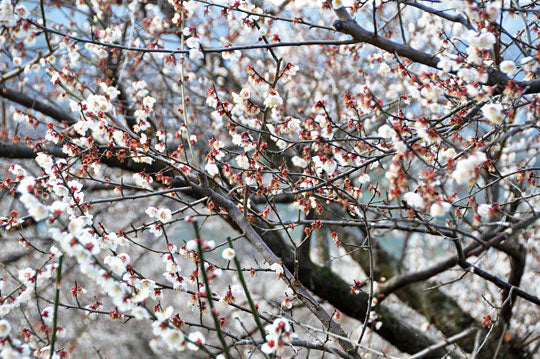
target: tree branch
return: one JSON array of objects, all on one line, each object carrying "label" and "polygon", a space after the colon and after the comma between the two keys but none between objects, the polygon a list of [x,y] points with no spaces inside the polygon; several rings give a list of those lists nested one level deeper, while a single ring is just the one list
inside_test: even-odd
[{"label": "tree branch", "polygon": [[[421,282],[403,287],[395,292],[400,300],[422,315],[448,338],[465,331],[472,327],[477,328],[485,335],[487,331],[482,328],[482,323],[463,310],[455,300],[444,293],[438,288],[427,288],[432,284]],[[358,231],[340,230],[340,235],[343,247],[349,252],[351,256],[365,271],[369,270],[368,255],[363,251],[354,250],[362,243],[362,239]],[[374,247],[375,260],[375,278],[385,277],[390,278],[395,277],[398,271],[399,261],[378,245]],[[502,352],[507,358],[518,359],[527,357],[528,353],[521,349],[519,338],[515,338]],[[489,342],[485,349],[481,352],[479,358],[484,359],[492,359],[497,342]],[[474,338],[466,337],[458,343],[466,352],[474,352]]]},{"label": "tree branch", "polygon": [[[431,278],[435,275],[453,267],[458,264],[459,259],[457,255],[451,257],[423,270],[406,274],[393,278],[386,283],[385,287],[380,291],[385,296],[409,284]],[[465,258],[475,254],[479,250],[481,251],[485,249],[485,246],[494,246],[500,243],[504,240],[511,238],[516,235],[519,231],[526,228],[537,220],[540,216],[538,213],[516,223],[511,227],[495,234],[491,232],[485,234],[482,238],[482,244],[477,242],[472,243],[463,250]]]},{"label": "tree branch", "polygon": [[56,108],[38,100],[34,97],[32,97],[21,92],[16,91],[4,86],[5,85],[0,84],[0,96],[18,104],[34,110],[39,112],[45,115],[50,117],[60,123],[65,122],[69,125],[76,123],[76,120],[69,115],[62,111]]},{"label": "tree branch", "polygon": [[[413,62],[422,64],[437,69],[440,58],[435,55],[429,54],[413,48],[407,45],[399,43],[393,41],[377,35],[360,26],[350,15],[345,7],[341,7],[334,10],[339,19],[335,21],[333,25],[336,30],[342,33],[350,35],[356,40],[363,43],[367,43],[391,53],[407,58]],[[504,89],[508,84],[510,80],[505,74],[497,70],[491,70],[488,75],[488,80],[485,84],[489,86],[499,86],[498,91]],[[529,81],[516,81],[515,85],[524,89],[524,94],[531,94],[540,92],[540,80],[533,80]]]}]

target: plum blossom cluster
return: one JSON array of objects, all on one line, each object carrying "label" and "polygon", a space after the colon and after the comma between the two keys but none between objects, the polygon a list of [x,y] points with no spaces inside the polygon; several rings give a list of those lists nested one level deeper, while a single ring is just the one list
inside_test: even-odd
[{"label": "plum blossom cluster", "polygon": [[162,228],[163,224],[170,222],[172,218],[172,211],[168,208],[164,208],[148,207],[145,212],[150,218],[154,218],[158,221],[150,225],[150,232],[156,237],[160,237],[163,233]]},{"label": "plum blossom cluster", "polygon": [[[26,268],[19,270],[17,278],[22,285],[22,289],[15,298],[3,297],[0,306],[0,317],[7,317],[12,312],[23,309],[32,304],[32,298],[35,287],[42,287],[48,285],[56,273],[57,263],[50,263],[43,268],[37,271],[31,268]],[[43,350],[47,351],[47,347],[38,347],[34,342],[26,343],[18,339],[14,329],[15,324],[6,319],[0,319],[0,355],[3,357],[30,357],[31,353],[37,354]],[[61,339],[65,333],[64,328],[59,326],[57,329],[57,334]],[[54,245],[51,249],[51,257],[61,254]],[[2,290],[5,282],[1,280],[0,290]],[[51,325],[50,320],[46,319],[46,324]],[[48,330],[53,329],[48,327]]]},{"label": "plum blossom cluster", "polygon": [[170,244],[169,248],[170,254],[163,254],[162,260],[165,264],[165,270],[163,274],[164,278],[172,284],[175,290],[187,291],[187,282],[184,277],[180,274],[181,268],[177,260],[174,256],[176,253],[180,253],[186,257],[190,257],[190,253],[183,248],[179,250],[176,246]]},{"label": "plum blossom cluster", "polygon": [[[198,332],[191,333],[187,341],[179,330],[170,328],[168,321],[172,307],[165,310],[153,312],[143,304],[147,299],[160,300],[162,293],[154,281],[142,278],[133,273],[130,257],[127,253],[118,253],[106,256],[100,266],[97,258],[101,251],[109,249],[116,251],[118,246],[128,247],[129,241],[115,233],[101,234],[95,231],[92,216],[86,212],[78,216],[76,208],[83,204],[82,185],[74,180],[66,181],[57,171],[65,166],[65,162],[55,162],[51,157],[41,152],[36,158],[36,162],[48,177],[47,190],[58,199],[49,206],[44,205],[38,197],[32,194],[38,189],[38,181],[29,175],[21,166],[13,165],[10,171],[18,176],[19,183],[16,190],[21,194],[21,200],[28,208],[30,215],[37,221],[53,216],[58,218],[68,216],[68,225],[64,228],[53,226],[54,222],[50,222],[49,234],[62,250],[58,250],[55,246],[51,246],[51,258],[57,258],[64,254],[75,259],[78,263],[80,271],[95,282],[109,297],[116,308],[122,313],[130,313],[135,319],[147,319],[156,318],[153,325],[155,334],[165,342],[171,350],[183,350],[187,344],[189,349],[196,350],[204,343],[204,337]],[[3,317],[29,300],[34,287],[41,287],[54,277],[57,264],[53,263],[38,271],[29,268],[19,271],[19,279],[26,289],[19,294],[15,300],[3,302],[0,306],[0,312]],[[164,223],[171,221],[171,209],[150,207],[146,211],[150,216],[158,219]],[[167,262],[167,272],[174,272],[179,287],[185,288],[185,283],[177,273],[180,269],[169,255]],[[2,337],[7,337],[12,329],[9,321],[1,320]],[[47,309],[43,315],[50,325],[51,310]],[[2,353],[6,354],[12,350],[12,346],[6,346]],[[97,309],[92,305],[87,308],[91,311]],[[47,348],[42,347],[35,350],[42,352]],[[15,346],[20,344],[14,339]],[[45,185],[41,179],[41,188]],[[173,252],[177,252],[176,248],[171,248]]]},{"label": "plum blossom cluster", "polygon": [[282,354],[284,349],[287,345],[291,343],[295,336],[296,335],[292,332],[292,328],[288,320],[284,318],[276,318],[272,324],[267,326],[265,329],[267,333],[266,342],[262,345],[261,349],[264,353],[269,355],[274,354],[278,355]]},{"label": "plum blossom cluster", "polygon": [[482,107],[482,112],[485,117],[491,122],[494,124],[499,124],[503,121],[505,116],[503,110],[502,105],[499,103],[489,103],[491,104],[487,104]]},{"label": "plum blossom cluster", "polygon": [[480,167],[487,159],[486,155],[482,152],[474,152],[468,157],[463,159],[457,160],[454,171],[452,173],[452,177],[456,182],[458,184],[469,184],[476,179],[480,169]]},{"label": "plum blossom cluster", "polygon": [[[187,39],[185,43],[189,48],[189,55],[190,59],[203,59],[204,56],[201,50],[201,47],[200,40],[196,37],[192,35]],[[186,31],[186,29],[184,29],[184,35],[190,35],[191,33],[190,29],[188,27]]]}]

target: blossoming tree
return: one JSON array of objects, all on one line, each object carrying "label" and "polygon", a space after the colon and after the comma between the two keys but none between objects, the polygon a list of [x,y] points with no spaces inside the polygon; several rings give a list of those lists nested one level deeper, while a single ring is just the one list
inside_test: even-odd
[{"label": "blossoming tree", "polygon": [[540,93],[539,10],[535,1],[342,1],[276,0],[262,1],[144,0],[0,1],[1,194],[0,241],[0,352],[2,358],[118,357],[305,358],[311,357],[470,358],[532,358],[540,348],[540,265],[538,164]]}]

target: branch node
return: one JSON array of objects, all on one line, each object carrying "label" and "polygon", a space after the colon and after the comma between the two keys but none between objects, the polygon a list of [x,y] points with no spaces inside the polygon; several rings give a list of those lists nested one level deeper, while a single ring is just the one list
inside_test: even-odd
[{"label": "branch node", "polygon": [[345,27],[344,21],[339,20],[335,20],[333,23],[333,27],[337,30],[335,31],[342,31]]}]

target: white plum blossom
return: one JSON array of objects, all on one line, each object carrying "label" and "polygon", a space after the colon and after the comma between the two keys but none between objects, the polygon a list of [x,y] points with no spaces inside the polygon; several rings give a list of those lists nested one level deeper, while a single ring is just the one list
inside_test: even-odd
[{"label": "white plum blossom", "polygon": [[389,66],[384,62],[383,62],[379,65],[378,74],[382,76],[387,76],[390,72],[391,70]]},{"label": "white plum blossom", "polygon": [[36,157],[35,160],[38,165],[48,174],[50,173],[54,165],[54,163],[52,159],[52,156],[47,154],[43,152],[39,152]]},{"label": "white plum blossom", "polygon": [[62,213],[66,211],[69,205],[69,204],[63,201],[55,201],[48,207],[51,213],[52,212],[55,216],[59,216]]},{"label": "white plum blossom", "polygon": [[118,236],[117,233],[113,232],[102,237],[101,240],[100,246],[104,249],[110,249],[114,251],[116,251],[117,247],[120,246],[129,246],[129,242],[127,240],[124,236]]},{"label": "white plum blossom", "polygon": [[18,177],[26,177],[27,175],[27,174],[26,170],[19,165],[17,164],[11,164],[9,167],[9,172]]},{"label": "white plum blossom", "polygon": [[266,340],[266,342],[262,345],[261,349],[265,354],[270,355],[275,353],[280,354],[285,346],[291,342],[294,336],[291,330],[292,329],[287,319],[283,318],[276,318],[272,324],[267,326],[265,329],[268,334]]},{"label": "white plum blossom", "polygon": [[337,163],[333,160],[331,159],[327,159],[323,161],[320,156],[315,156],[312,158],[312,162],[315,168],[316,172],[318,176],[322,175],[323,172],[326,172],[326,174],[330,175],[334,173],[337,167]]},{"label": "white plum blossom", "polygon": [[284,269],[282,265],[279,263],[273,263],[270,267],[270,269],[277,273],[278,275],[282,275],[284,273]]},{"label": "white plum blossom", "polygon": [[166,148],[165,144],[164,144],[160,142],[158,143],[156,143],[154,147],[158,152],[163,153],[165,152]]},{"label": "white plum blossom", "polygon": [[133,176],[134,181],[137,186],[148,189],[152,189],[151,184],[153,181],[152,177],[148,176],[143,176],[143,175],[139,173],[135,173]]},{"label": "white plum blossom", "polygon": [[125,253],[121,253],[115,256],[109,256],[105,257],[104,262],[106,264],[113,270],[113,272],[119,275],[125,272],[126,270],[126,266],[131,263],[130,262],[130,256]]},{"label": "white plum blossom", "polygon": [[283,100],[278,94],[275,90],[274,90],[269,93],[269,94],[264,101],[264,104],[266,108],[273,108],[279,106],[283,104]]},{"label": "white plum blossom", "polygon": [[22,112],[18,111],[13,114],[13,120],[18,123],[28,123],[29,121],[29,116]]},{"label": "white plum blossom", "polygon": [[247,100],[251,97],[251,93],[249,89],[245,88],[244,88],[240,91],[239,95],[243,100]]},{"label": "white plum blossom", "polygon": [[455,149],[450,147],[451,148],[444,148],[439,152],[439,156],[440,160],[445,162],[449,160],[449,159],[453,159],[456,155],[456,153]]},{"label": "white plum blossom", "polygon": [[199,49],[193,48],[189,50],[189,57],[190,59],[201,60],[204,58],[204,55]]},{"label": "white plum blossom", "polygon": [[[408,150],[408,148],[406,144],[395,136],[394,135],[392,143],[394,148],[395,149],[397,154],[405,154]],[[430,143],[434,141],[433,140],[425,131],[421,134],[425,134],[427,139],[426,143]]]},{"label": "white plum blossom", "polygon": [[200,45],[200,40],[197,38],[193,36],[190,36],[185,42],[186,46],[187,46],[190,48],[198,48]]},{"label": "white plum blossom", "polygon": [[442,217],[446,215],[449,211],[451,208],[451,204],[445,201],[436,201],[431,205],[430,210],[430,215],[433,217]]},{"label": "white plum blossom", "polygon": [[47,206],[43,205],[36,197],[29,193],[25,193],[21,195],[20,199],[28,211],[30,215],[34,218],[34,220],[38,222],[47,218],[49,214],[49,210],[48,210]]},{"label": "white plum blossom", "polygon": [[20,181],[18,186],[17,187],[17,191],[22,194],[29,193],[33,192],[34,187],[36,184],[35,178],[31,176],[27,176]]},{"label": "white plum blossom", "polygon": [[464,184],[469,183],[476,178],[476,171],[487,159],[486,155],[482,152],[473,152],[468,158],[457,161],[455,168],[451,176],[455,180],[457,184]]},{"label": "white plum blossom", "polygon": [[286,142],[280,139],[276,142],[277,147],[282,150],[286,148],[287,144]]},{"label": "white plum blossom", "polygon": [[87,106],[89,111],[98,112],[107,112],[111,110],[112,109],[112,105],[106,97],[101,95],[89,95],[86,101]]},{"label": "white plum blossom", "polygon": [[219,170],[216,164],[214,163],[208,163],[205,165],[205,169],[208,174],[212,177],[214,177],[218,175],[219,174]]},{"label": "white plum blossom", "polygon": [[495,0],[497,1],[492,1],[488,4],[486,6],[485,10],[491,20],[495,20],[495,21],[499,20],[500,10],[501,10],[502,2],[499,0]]},{"label": "white plum blossom", "polygon": [[400,169],[401,171],[401,166],[397,163],[396,162],[392,162],[389,167],[385,174],[385,178],[391,181],[395,180],[399,175]]},{"label": "white plum blossom", "polygon": [[0,305],[0,317],[4,317],[6,315],[11,311],[12,307],[12,305],[10,304],[5,303],[5,304]]},{"label": "white plum blossom", "polygon": [[18,271],[18,279],[23,283],[29,285],[27,284],[32,284],[35,279],[36,271],[31,268],[26,268]]},{"label": "white plum blossom", "polygon": [[429,100],[433,101],[437,101],[437,100],[439,97],[440,93],[437,87],[431,86],[424,86],[421,90],[420,92],[423,97]]},{"label": "white plum blossom", "polygon": [[323,170],[328,174],[333,174],[335,171],[337,167],[337,163],[334,160],[328,159],[324,162],[323,166]]},{"label": "white plum blossom", "polygon": [[395,132],[393,128],[386,124],[383,124],[378,130],[378,136],[384,138],[390,138],[394,136],[395,134]]},{"label": "white plum blossom", "polygon": [[287,117],[287,128],[289,131],[289,133],[294,134],[298,133],[301,129],[301,122],[299,119],[291,117]]},{"label": "white plum blossom", "polygon": [[[191,35],[192,33],[192,28],[188,27],[184,27],[182,31],[183,35],[186,36],[186,37]],[[173,18],[173,22],[176,22],[176,18],[178,15],[179,19],[177,20],[180,20],[180,14],[176,13],[175,16],[175,18]]]},{"label": "white plum blossom", "polygon": [[292,309],[293,305],[292,299],[287,296],[282,300],[281,304],[281,308],[284,310],[288,310]]},{"label": "white plum blossom", "polygon": [[422,121],[416,120],[414,126],[418,136],[427,144],[431,144],[435,142],[437,142],[437,143],[441,141],[439,137],[433,137],[426,131],[428,131],[428,127],[425,121]]},{"label": "white plum blossom", "polygon": [[484,83],[488,80],[488,76],[487,73],[481,73],[477,70],[473,68],[463,68],[463,67],[458,70],[457,75],[464,81],[469,82],[478,81]]},{"label": "white plum blossom", "polygon": [[188,349],[195,351],[199,350],[199,346],[206,344],[205,343],[205,339],[202,333],[198,331],[197,331],[190,333],[188,337],[189,340],[187,345]]},{"label": "white plum blossom", "polygon": [[233,51],[230,51],[222,52],[222,58],[225,60],[238,61],[241,55],[241,52],[237,50]]},{"label": "white plum blossom", "polygon": [[134,113],[134,115],[138,123],[140,123],[147,119],[149,115],[149,113],[147,110],[143,109],[137,109]]},{"label": "white plum blossom", "polygon": [[480,204],[477,209],[478,215],[480,215],[484,220],[489,218],[491,214],[491,212],[492,206],[488,204]]},{"label": "white plum blossom", "polygon": [[116,129],[113,133],[113,138],[116,143],[121,146],[126,146],[127,144],[126,140],[124,136],[124,132],[117,130]]},{"label": "white plum blossom", "polygon": [[0,321],[0,338],[4,338],[8,336],[10,334],[11,330],[11,326],[9,322],[7,320],[3,319],[1,320]]},{"label": "white plum blossom", "polygon": [[496,38],[494,34],[490,32],[483,29],[479,35],[474,31],[469,31],[469,43],[471,47],[475,47],[482,50],[486,49],[490,49],[496,41]]},{"label": "white plum blossom", "polygon": [[157,100],[153,97],[149,96],[145,96],[143,99],[143,106],[148,107],[146,108],[152,109],[156,101]]},{"label": "white plum blossom", "polygon": [[166,321],[168,319],[172,316],[174,312],[174,308],[172,306],[168,306],[164,309],[160,310],[161,311],[156,310],[154,314],[156,317],[157,321],[162,322]]},{"label": "white plum blossom", "polygon": [[207,105],[213,108],[217,108],[218,103],[217,99],[213,96],[209,96],[208,98],[207,96],[206,103]]},{"label": "white plum blossom", "polygon": [[120,92],[117,88],[113,86],[109,86],[105,83],[104,82],[100,82],[99,84],[104,93],[112,99],[113,99],[117,98],[120,93]]},{"label": "white plum blossom", "polygon": [[509,60],[505,60],[507,61],[502,61],[499,66],[501,71],[509,76],[510,76],[514,75],[517,71],[517,68],[514,62]]},{"label": "white plum blossom", "polygon": [[49,324],[53,322],[54,311],[54,307],[49,306],[49,307],[44,308],[41,313],[41,316],[45,322]]},{"label": "white plum blossom", "polygon": [[306,160],[298,156],[294,156],[292,159],[292,162],[294,166],[302,168],[306,168],[308,164]]},{"label": "white plum blossom", "polygon": [[242,154],[235,157],[236,162],[240,168],[244,169],[248,169],[250,165],[248,157],[247,158],[246,154]]},{"label": "white plum blossom", "polygon": [[488,120],[494,124],[498,124],[502,122],[503,121],[505,116],[503,110],[502,105],[499,103],[491,103],[489,104],[485,104],[481,109],[483,114]]},{"label": "white plum blossom", "polygon": [[415,192],[408,192],[403,195],[404,200],[407,204],[412,207],[418,210],[420,210],[424,209],[425,205],[424,199],[423,199],[421,195]]},{"label": "white plum blossom", "polygon": [[145,308],[138,306],[136,306],[131,309],[131,313],[135,318],[136,319],[142,320],[143,319],[150,319],[151,317],[147,310]]},{"label": "white plum blossom", "polygon": [[6,26],[9,27],[14,26],[16,20],[11,0],[3,0],[0,4],[0,25]]},{"label": "white plum blossom", "polygon": [[234,249],[230,248],[227,248],[223,250],[221,255],[222,255],[223,258],[229,261],[233,259],[234,259],[235,255],[236,254]]},{"label": "white plum blossom", "polygon": [[274,340],[272,340],[265,343],[261,346],[261,349],[264,354],[269,355],[273,354],[276,350],[277,349],[276,344]]},{"label": "white plum blossom", "polygon": [[156,218],[160,220],[162,223],[166,223],[170,221],[172,218],[172,213],[170,209],[168,208],[161,208],[157,211],[156,216]]},{"label": "white plum blossom", "polygon": [[69,232],[75,236],[77,236],[83,231],[85,226],[86,226],[86,221],[84,217],[76,217],[71,219],[70,223],[68,224],[68,228]]},{"label": "white plum blossom", "polygon": [[183,351],[185,348],[187,342],[182,332],[178,330],[172,329],[168,329],[161,335],[163,342],[165,342],[170,350]]},{"label": "white plum blossom", "polygon": [[[4,213],[0,213],[0,237],[25,257],[5,264],[5,281],[0,277],[0,358],[59,358],[65,349],[77,357],[88,355],[94,346],[114,353],[120,341],[137,356],[149,345],[156,357],[227,356],[211,323],[213,313],[223,326],[231,355],[276,358],[298,355],[302,342],[294,341],[296,328],[305,340],[318,342],[317,323],[294,305],[302,298],[287,258],[242,249],[243,234],[272,235],[276,247],[310,237],[330,245],[331,264],[315,244],[314,262],[329,267],[322,279],[341,276],[348,281],[366,277],[352,264],[346,236],[352,225],[369,225],[376,240],[407,240],[402,266],[411,272],[430,267],[456,254],[447,234],[464,234],[465,245],[491,228],[509,236],[517,223],[522,234],[511,238],[529,254],[522,280],[536,296],[540,282],[535,276],[540,248],[535,211],[540,211],[538,107],[540,58],[531,48],[519,49],[528,42],[527,24],[535,32],[535,13],[514,11],[518,2],[453,0],[432,5],[468,22],[452,21],[419,8],[402,10],[406,32],[401,40],[395,2],[375,1],[382,41],[372,46],[285,46],[292,41],[313,40],[310,23],[321,25],[333,10],[354,12],[363,2],[351,0],[288,1],[286,19],[268,15],[253,3],[277,9],[284,1],[225,0],[208,5],[206,1],[113,1],[112,7],[95,5],[101,1],[43,2],[50,32],[46,42],[38,1],[0,0],[0,44],[4,53],[0,71],[6,85],[4,98],[21,97],[3,108],[6,125],[2,129]],[[479,321],[497,318],[497,309],[504,301],[498,288],[479,275],[468,275],[455,282],[455,271],[447,271],[427,280],[445,283],[444,294]],[[540,327],[533,302],[517,300],[508,329],[517,344],[530,342]],[[507,254],[480,246],[469,262],[504,279],[511,270]],[[356,281],[335,294],[310,285],[336,323],[344,322],[343,305],[329,306],[330,297],[359,293],[365,283]],[[260,312],[269,318],[258,333],[235,269],[239,259]],[[58,325],[68,337],[50,344],[56,292],[62,303],[81,305],[82,325],[72,325],[75,312],[59,308]],[[378,276],[367,318],[370,328],[386,337],[378,307],[387,279]],[[430,56],[399,56],[381,42],[397,49],[409,47]],[[334,351],[338,344],[335,338],[317,344],[322,351]],[[116,322],[114,331],[99,319],[107,314]],[[434,318],[425,318],[417,329],[427,330]],[[76,5],[90,17],[69,14]],[[485,352],[496,350],[497,342],[485,342]],[[227,248],[229,234],[238,239],[234,248]],[[356,14],[358,19],[373,9],[364,7]],[[316,7],[328,13],[313,17]],[[40,333],[24,329],[33,324]],[[245,329],[254,335],[250,344]],[[173,353],[188,349],[201,352]],[[499,24],[509,31],[501,35]]]},{"label": "white plum blossom", "polygon": [[189,251],[197,251],[198,248],[197,241],[193,240],[189,240],[186,244],[185,248]]},{"label": "white plum blossom", "polygon": [[370,178],[369,174],[368,174],[364,172],[358,177],[358,181],[360,184],[364,184],[370,182]]},{"label": "white plum blossom", "polygon": [[447,73],[449,73],[452,71],[456,71],[460,68],[457,62],[451,58],[446,57],[442,57],[438,63],[437,62],[437,67],[443,71]]},{"label": "white plum blossom", "polygon": [[152,233],[155,237],[156,238],[160,237],[163,233],[163,229],[161,224],[152,224],[149,229],[150,233]]}]

